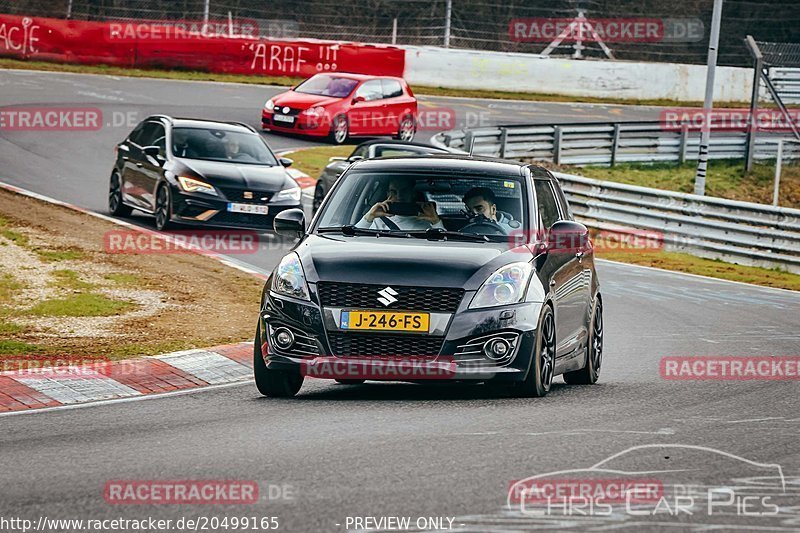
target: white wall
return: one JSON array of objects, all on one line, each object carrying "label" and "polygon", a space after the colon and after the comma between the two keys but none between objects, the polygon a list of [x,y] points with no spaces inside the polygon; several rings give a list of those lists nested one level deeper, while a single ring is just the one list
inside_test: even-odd
[{"label": "white wall", "polygon": [[[445,49],[434,47],[402,46],[406,51],[405,79],[412,84],[463,89],[484,89],[584,96],[642,99],[664,98],[682,101],[702,101],[704,97],[706,69],[703,65],[592,60],[578,60],[563,58],[551,58],[530,54]],[[752,82],[752,70],[738,67],[717,67],[714,93],[715,101],[750,101]]]}]

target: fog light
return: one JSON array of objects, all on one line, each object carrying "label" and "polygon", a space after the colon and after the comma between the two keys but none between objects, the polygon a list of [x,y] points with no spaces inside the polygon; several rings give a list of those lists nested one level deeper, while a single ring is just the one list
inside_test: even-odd
[{"label": "fog light", "polygon": [[275,330],[274,335],[275,343],[278,348],[285,350],[287,350],[293,346],[295,340],[294,336],[290,330],[286,328],[279,328]]},{"label": "fog light", "polygon": [[497,360],[507,356],[511,348],[510,344],[505,339],[499,338],[488,340],[484,345],[483,350],[484,354],[489,358],[493,360]]}]

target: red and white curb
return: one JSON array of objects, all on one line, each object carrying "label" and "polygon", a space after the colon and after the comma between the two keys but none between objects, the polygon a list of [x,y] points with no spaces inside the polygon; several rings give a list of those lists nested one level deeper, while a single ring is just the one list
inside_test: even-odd
[{"label": "red and white curb", "polygon": [[0,413],[70,405],[164,393],[239,382],[251,379],[253,346],[251,341],[205,349],[195,349],[136,359],[102,362],[79,366],[60,366],[48,368],[0,372]]}]

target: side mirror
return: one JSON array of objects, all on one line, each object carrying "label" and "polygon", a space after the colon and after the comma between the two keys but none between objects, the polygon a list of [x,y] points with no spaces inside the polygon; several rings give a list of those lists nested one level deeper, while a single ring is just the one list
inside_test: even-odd
[{"label": "side mirror", "polygon": [[366,101],[365,97],[361,96],[355,96],[352,101],[352,104],[355,104]]},{"label": "side mirror", "polygon": [[302,209],[296,208],[285,210],[277,214],[273,220],[273,227],[275,232],[279,235],[287,237],[296,238],[302,237],[305,232],[305,215]]},{"label": "side mirror", "polygon": [[148,146],[143,148],[143,150],[144,154],[155,159],[159,157],[161,152],[160,148],[157,146]]},{"label": "side mirror", "polygon": [[346,160],[352,163],[353,162],[359,161],[364,159],[364,157],[362,156],[353,156],[349,158]]},{"label": "side mirror", "polygon": [[589,231],[587,227],[577,222],[561,220],[554,223],[549,230],[546,246],[548,252],[560,254],[574,254],[585,251],[589,249]]},{"label": "side mirror", "polygon": [[280,163],[283,167],[289,167],[293,164],[293,160],[288,158],[282,157],[278,159]]},{"label": "side mirror", "polygon": [[347,161],[348,159],[344,157],[338,156],[333,156],[335,157],[331,157],[327,160],[330,162]]}]

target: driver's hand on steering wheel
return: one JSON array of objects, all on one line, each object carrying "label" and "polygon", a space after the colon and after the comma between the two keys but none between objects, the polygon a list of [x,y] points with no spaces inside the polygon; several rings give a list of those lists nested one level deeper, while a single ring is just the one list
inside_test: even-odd
[{"label": "driver's hand on steering wheel", "polygon": [[421,214],[416,217],[417,219],[427,221],[433,225],[440,222],[440,218],[438,215],[435,202],[424,202],[420,204],[421,208]]}]

